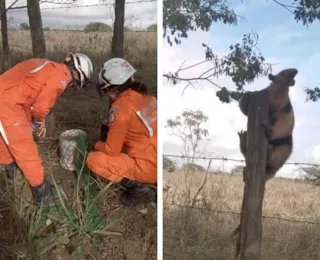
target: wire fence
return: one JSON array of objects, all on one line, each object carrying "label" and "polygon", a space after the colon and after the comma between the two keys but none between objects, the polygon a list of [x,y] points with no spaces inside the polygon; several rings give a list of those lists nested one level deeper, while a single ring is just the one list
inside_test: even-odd
[{"label": "wire fence", "polygon": [[[179,158],[183,159],[187,158],[188,159],[195,159],[210,160],[227,161],[234,162],[238,162],[245,163],[245,160],[243,159],[236,159],[224,157],[215,157],[197,156],[194,157],[181,155],[167,154],[162,155],[165,157]],[[310,166],[319,167],[320,165],[320,164],[311,163],[301,162],[287,162],[283,164],[285,165],[289,165],[302,166]]]},{"label": "wire fence", "polygon": [[[201,211],[205,211],[214,212],[219,214],[238,215],[240,216],[240,212],[225,211],[223,210],[212,209],[204,207],[192,207],[185,205],[181,205],[173,203],[163,203],[168,206],[172,206],[182,208],[187,208]],[[295,219],[281,217],[273,216],[267,216],[263,215],[262,218],[267,219],[272,219],[290,222],[293,223],[303,223],[307,224],[320,225],[320,222],[316,222],[312,221]]]},{"label": "wire fence", "polygon": [[[107,6],[111,7],[115,6],[115,3],[102,3],[98,4],[82,5],[65,4],[67,5],[52,7],[45,7],[41,8],[41,11],[46,10],[57,10],[64,9],[81,8],[85,8],[100,7]],[[125,5],[136,4],[141,4],[157,2],[157,0],[140,0],[136,1],[129,1],[125,3]],[[11,8],[6,11],[8,12],[18,12],[25,11],[27,8],[27,6],[18,6],[16,7],[11,7]]]},{"label": "wire fence", "polygon": [[[112,3],[104,2],[104,3],[84,5],[77,5],[70,3],[71,4],[64,3],[66,4],[60,4],[60,6],[50,7],[43,7],[39,9],[42,11],[53,10],[57,10],[66,9],[64,10],[72,9],[101,7],[107,7],[114,8],[115,4],[116,3]],[[125,6],[136,4],[157,3],[157,0],[138,0],[136,1],[129,1],[125,2]],[[14,7],[16,6],[11,7],[11,5],[7,10],[7,12],[11,13],[12,12],[26,12],[27,8],[27,6],[20,6]],[[151,30],[142,30],[132,29],[134,30],[130,30],[130,32],[138,32],[151,33],[155,33],[155,31]],[[80,31],[82,30],[77,30]]]},{"label": "wire fence", "polygon": [[[243,184],[242,177],[235,177],[242,175],[242,170],[245,165],[245,160],[235,158],[202,156],[194,157],[171,154],[164,154],[164,175],[163,186],[164,210],[173,211],[180,209],[189,209],[193,211],[209,214],[214,213],[221,215],[239,216],[243,189]],[[283,170],[279,177],[292,178],[296,177],[303,180],[293,181],[282,179],[280,183],[275,180],[268,184],[267,191],[271,192],[266,199],[265,212],[268,212],[261,217],[268,220],[276,220],[299,224],[320,225],[320,211],[315,212],[314,208],[318,208],[318,203],[317,194],[320,194],[320,188],[317,186],[306,186],[304,180],[309,169],[314,169],[318,171],[319,164],[304,162],[292,162],[288,161],[283,168],[288,168]]]}]

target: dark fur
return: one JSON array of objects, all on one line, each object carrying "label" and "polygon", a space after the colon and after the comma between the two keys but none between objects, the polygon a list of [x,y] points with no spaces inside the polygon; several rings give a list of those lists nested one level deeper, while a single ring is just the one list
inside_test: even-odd
[{"label": "dark fur", "polygon": [[[289,87],[295,84],[294,78],[298,72],[296,69],[288,69],[282,71],[276,75],[269,74],[268,78],[272,81],[269,86],[261,91],[268,91],[269,95],[269,125],[261,125],[264,127],[265,133],[269,141],[268,152],[266,178],[267,180],[273,177],[276,173],[283,165],[292,153],[293,145],[293,139],[292,135],[294,127],[294,111],[289,96]],[[246,92],[239,101],[240,109],[244,115],[248,116],[248,100],[251,92]],[[240,149],[245,158],[246,156],[246,144],[247,132],[238,132],[240,140]]]}]

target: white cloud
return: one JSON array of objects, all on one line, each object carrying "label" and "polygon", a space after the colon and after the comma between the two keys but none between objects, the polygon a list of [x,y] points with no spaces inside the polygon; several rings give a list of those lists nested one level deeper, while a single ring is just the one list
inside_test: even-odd
[{"label": "white cloud", "polygon": [[[43,25],[54,28],[66,28],[66,26],[75,29],[80,29],[90,22],[103,22],[111,25],[114,17],[114,11],[112,6],[98,6],[94,7],[87,7],[64,9],[46,10],[42,10],[42,17]],[[157,2],[128,4],[127,3],[125,13],[126,25],[138,28],[145,28],[151,24],[157,23]],[[8,16],[14,18],[10,23],[11,26],[18,27],[21,23],[26,22],[28,23],[28,18],[26,9],[23,10],[8,12]],[[78,2],[74,5],[93,5],[103,3],[99,0],[83,0]],[[62,6],[55,4],[48,4],[41,4],[41,9],[50,8],[56,8]],[[26,0],[18,1],[18,6],[26,6]],[[8,7],[14,1],[7,1],[6,6]],[[107,0],[106,3],[113,3],[114,1]],[[131,0],[126,2],[132,2],[137,0]]]},{"label": "white cloud", "polygon": [[315,160],[319,161],[320,159],[320,144],[316,145],[315,145],[312,150],[312,156]]}]

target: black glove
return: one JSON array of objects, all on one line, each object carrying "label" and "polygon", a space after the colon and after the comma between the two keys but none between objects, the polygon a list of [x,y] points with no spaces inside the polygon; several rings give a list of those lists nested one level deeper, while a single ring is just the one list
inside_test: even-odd
[{"label": "black glove", "polygon": [[107,138],[107,135],[109,131],[109,127],[105,124],[101,124],[100,133],[100,140],[101,142],[105,142]]}]

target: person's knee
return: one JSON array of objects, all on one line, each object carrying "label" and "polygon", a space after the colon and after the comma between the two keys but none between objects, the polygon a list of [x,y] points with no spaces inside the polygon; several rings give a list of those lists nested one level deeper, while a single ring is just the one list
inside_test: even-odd
[{"label": "person's knee", "polygon": [[93,171],[100,167],[101,163],[101,162],[105,162],[107,159],[107,155],[101,152],[97,152],[99,151],[95,152],[90,152],[87,157],[86,162],[87,165],[89,169]]}]

